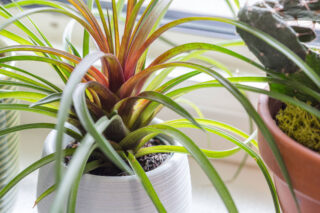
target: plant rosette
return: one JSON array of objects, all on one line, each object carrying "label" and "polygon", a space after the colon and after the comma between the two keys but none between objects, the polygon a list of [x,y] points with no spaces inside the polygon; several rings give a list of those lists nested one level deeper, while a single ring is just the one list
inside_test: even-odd
[{"label": "plant rosette", "polygon": [[[320,155],[312,150],[302,145],[285,134],[277,125],[274,119],[281,107],[282,103],[276,100],[267,97],[269,96],[261,95],[259,100],[258,109],[259,114],[267,125],[274,137],[285,162],[293,183],[296,195],[300,205],[301,212],[307,213],[316,212],[320,209],[320,192],[318,187],[320,183],[319,177],[320,173],[318,169],[320,165]],[[289,190],[288,186],[285,182],[274,157],[263,136],[259,133],[258,135],[259,149],[262,156],[269,168],[273,171],[275,184],[280,201],[281,206],[284,212],[288,212],[292,213],[297,212],[294,202]]]},{"label": "plant rosette", "polygon": [[[139,179],[135,175],[127,176],[104,176],[89,174],[82,175],[77,197],[76,213],[82,213],[93,212],[97,213],[108,212],[124,212],[129,213],[133,212],[146,213],[157,212],[156,208],[140,183]],[[191,184],[189,167],[187,155],[176,153],[171,155],[158,167],[146,173],[164,206],[168,212],[189,212],[191,204]],[[54,185],[55,181],[54,176],[54,163],[51,163],[39,169],[37,193],[39,198],[48,188]],[[44,143],[43,156],[46,156],[55,152],[54,136],[55,132],[53,129],[47,137]],[[54,201],[55,192],[46,197],[37,205],[39,213],[46,213]],[[64,141],[64,146],[75,140],[66,134]],[[177,142],[170,140],[169,144],[177,144]]]}]

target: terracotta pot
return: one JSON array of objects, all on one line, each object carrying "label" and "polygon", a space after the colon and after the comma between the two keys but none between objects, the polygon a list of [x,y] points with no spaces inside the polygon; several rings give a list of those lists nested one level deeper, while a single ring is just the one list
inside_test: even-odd
[{"label": "terracotta pot", "polygon": [[[271,99],[264,95],[261,95],[259,100],[258,111],[270,131],[275,139],[286,165],[293,184],[294,189],[299,202],[302,213],[310,213],[319,212],[320,208],[320,155],[295,141],[285,134],[276,124],[274,117],[281,107],[281,102]],[[273,171],[275,184],[280,201],[281,207],[284,213],[293,213],[297,212],[295,205],[287,184],[286,184],[274,157],[264,137],[258,132],[259,149],[262,157],[270,169]]]},{"label": "terracotta pot", "polygon": [[[97,213],[111,212],[136,213],[150,213],[157,212],[153,204],[136,176],[100,176],[89,174],[85,174],[82,178],[79,187],[76,208],[76,213],[86,213],[90,212]],[[183,213],[189,212],[191,201],[191,183],[189,167],[187,156],[182,154],[174,154],[157,168],[146,173],[147,174],[162,202],[168,212]],[[53,162],[39,169],[37,192],[37,196],[41,195],[47,189],[54,184],[55,170]],[[51,131],[45,140],[43,152],[44,156],[55,152],[55,131]],[[49,212],[50,207],[54,199],[55,194],[53,193],[46,197],[37,205],[39,213],[45,213]],[[65,134],[64,145],[66,145],[74,140]],[[176,144],[178,142],[165,138],[166,141],[172,144]]]}]

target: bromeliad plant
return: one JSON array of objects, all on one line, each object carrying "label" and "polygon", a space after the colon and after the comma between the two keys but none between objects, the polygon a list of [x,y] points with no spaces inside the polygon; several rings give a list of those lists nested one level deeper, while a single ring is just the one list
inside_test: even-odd
[{"label": "bromeliad plant", "polygon": [[[296,63],[309,76],[314,77],[314,71],[291,51],[275,39],[236,20],[218,17],[189,17],[170,22],[159,27],[160,22],[171,2],[170,0],[151,0],[138,19],[144,0],[135,1],[128,0],[122,36],[119,31],[119,18],[125,1],[112,1],[112,11],[104,11],[99,0],[88,0],[87,5],[81,0],[69,0],[70,5],[55,1],[33,0],[21,0],[0,7],[0,15],[6,19],[0,23],[0,34],[19,44],[0,49],[0,53],[11,52],[31,52],[35,55],[26,54],[0,58],[1,73],[10,77],[16,81],[0,81],[5,85],[13,85],[34,90],[30,91],[1,91],[0,97],[22,99],[30,104],[0,104],[0,110],[23,110],[57,117],[57,123],[35,123],[22,125],[0,131],[0,136],[25,129],[42,128],[56,129],[56,153],[42,158],[24,170],[0,191],[0,198],[27,175],[52,161],[56,161],[56,184],[47,190],[38,201],[56,189],[56,197],[51,212],[61,212],[66,199],[72,212],[75,208],[77,189],[83,172],[99,167],[104,163],[99,161],[86,165],[89,156],[98,149],[115,165],[129,175],[136,174],[159,212],[166,212],[145,173],[135,158],[152,153],[172,153],[177,152],[189,154],[195,159],[207,175],[230,212],[238,212],[235,204],[227,188],[208,158],[220,158],[229,156],[242,149],[255,159],[265,177],[271,191],[276,211],[280,212],[277,196],[270,176],[260,157],[248,144],[257,145],[252,137],[226,124],[206,119],[195,119],[174,100],[189,92],[202,88],[217,87],[225,87],[244,107],[267,139],[287,182],[291,185],[290,178],[272,136],[250,102],[239,89],[264,93],[296,103],[295,99],[277,92],[270,92],[241,84],[247,82],[267,82],[275,80],[263,77],[224,77],[216,68],[229,73],[228,68],[213,59],[209,59],[202,55],[205,51],[216,51],[241,60],[269,73],[272,73],[259,64],[227,48],[228,46],[243,44],[238,41],[219,44],[197,43],[182,44],[174,47],[155,58],[151,63],[147,63],[148,47],[165,32],[178,25],[192,21],[215,21],[231,24],[261,39],[284,54]],[[66,45],[66,50],[55,49],[45,36],[28,16],[37,13],[62,13],[80,24],[84,29],[82,52],[78,51],[71,41],[72,24],[68,25],[63,37]],[[196,128],[219,135],[237,145],[233,149],[221,151],[202,150],[187,136],[177,128]],[[6,62],[22,60],[44,62],[51,65],[65,84],[65,88],[60,88],[48,80],[20,68],[7,65]],[[164,105],[185,118],[156,124],[150,123]],[[166,145],[143,147],[146,141],[160,134],[178,139],[182,146]],[[204,73],[216,79],[176,89],[174,87],[200,73]],[[63,134],[68,134],[82,145],[74,149],[62,147]],[[165,77],[177,67],[183,67],[191,71],[165,82]],[[62,174],[63,156],[72,155],[66,174]],[[6,29],[13,23],[27,35],[21,36]],[[188,61],[194,58],[210,62],[215,68]],[[34,30],[23,24],[21,18],[28,18]],[[23,11],[21,6],[40,5],[40,7]],[[11,7],[22,11],[14,16],[8,11]],[[95,52],[88,47],[90,39],[96,46]],[[73,125],[78,131],[64,127],[66,123]],[[91,11],[94,3],[97,9],[97,16]],[[315,109],[298,101],[311,112]],[[312,78],[316,85],[320,85],[319,78]],[[277,81],[284,81],[283,76],[278,76]],[[100,62],[100,67],[96,66],[95,62]],[[242,143],[239,137],[246,139]]]}]

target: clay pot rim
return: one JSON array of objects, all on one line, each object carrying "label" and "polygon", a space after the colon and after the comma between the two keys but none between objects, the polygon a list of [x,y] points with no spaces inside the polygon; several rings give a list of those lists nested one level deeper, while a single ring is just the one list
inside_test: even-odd
[{"label": "clay pot rim", "polygon": [[298,150],[298,151],[301,155],[301,157],[305,157],[311,159],[320,163],[320,154],[304,146],[288,136],[276,125],[276,123],[272,117],[269,108],[269,97],[266,95],[260,95],[259,100],[259,113],[261,117],[264,121],[272,135],[277,135],[283,139],[284,140],[278,140],[277,143],[282,143],[286,146],[290,146],[293,149]]}]

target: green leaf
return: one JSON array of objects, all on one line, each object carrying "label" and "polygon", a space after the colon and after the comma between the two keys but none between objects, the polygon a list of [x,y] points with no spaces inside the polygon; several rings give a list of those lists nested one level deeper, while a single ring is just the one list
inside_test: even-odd
[{"label": "green leaf", "polygon": [[118,0],[117,3],[116,7],[117,9],[117,14],[121,14],[122,10],[123,10],[124,4],[125,1],[123,0]]},{"label": "green leaf", "polygon": [[97,52],[91,54],[87,56],[76,66],[71,75],[65,88],[60,102],[60,106],[57,118],[57,123],[56,128],[57,132],[55,140],[56,142],[56,148],[57,152],[56,159],[56,181],[58,184],[61,177],[62,154],[61,153],[63,136],[65,123],[68,117],[68,113],[71,107],[72,103],[72,96],[78,84],[79,84],[89,68],[91,67],[94,62],[104,56],[105,54],[101,52]]},{"label": "green leaf", "polygon": [[42,98],[46,96],[45,94],[36,92],[17,91],[14,90],[0,90],[0,99],[9,98],[11,98],[23,100],[31,102],[37,101]]},{"label": "green leaf", "polygon": [[[56,117],[57,111],[57,110],[50,108],[42,106],[38,106],[33,108],[30,108],[29,105],[25,104],[0,104],[0,110],[15,110],[24,111],[33,112],[35,113],[47,115],[52,117]],[[68,115],[68,112],[67,113]]]},{"label": "green leaf", "polygon": [[18,87],[22,87],[29,88],[43,92],[49,93],[53,93],[53,90],[44,88],[39,86],[28,83],[25,83],[16,81],[4,80],[0,80],[0,85],[5,85]]},{"label": "green leaf", "polygon": [[[131,34],[133,30],[134,24],[136,20],[138,13],[142,5],[145,0],[139,0],[134,6],[132,11],[131,11],[129,15],[128,12],[127,13],[125,27],[120,46],[118,57],[123,68],[126,60],[130,39]],[[128,1],[127,7],[127,11],[130,9],[130,1]]]},{"label": "green leaf", "polygon": [[187,99],[181,98],[180,97],[177,101],[177,102],[185,104],[191,107],[197,114],[199,118],[204,118],[204,116],[201,110],[196,104],[191,101]]},{"label": "green leaf", "polygon": [[0,35],[1,35],[7,38],[20,44],[28,45],[32,45],[32,43],[22,37],[15,34],[11,32],[6,30],[2,30],[1,32],[0,30]]},{"label": "green leaf", "polygon": [[111,113],[112,108],[119,100],[119,98],[106,87],[99,83],[94,81],[89,81],[91,82],[87,82],[87,87],[95,92],[99,97],[102,107],[106,112]]},{"label": "green leaf", "polygon": [[[57,66],[65,70],[69,70],[67,71],[70,72],[73,70],[73,66],[70,65],[64,62],[49,58],[45,57],[36,56],[28,55],[20,55],[18,56],[14,56],[4,57],[0,58],[0,63],[4,63],[12,61],[35,61],[44,62],[53,65]],[[61,80],[65,80],[66,77],[64,73],[62,73],[58,72],[58,75],[63,79]]]},{"label": "green leaf", "polygon": [[[252,149],[247,143],[243,143],[230,135],[225,134],[221,134],[219,130],[214,128],[215,126],[215,122],[210,122],[210,120],[207,120],[197,119],[201,125],[205,125],[203,127],[209,132],[225,137],[226,136],[229,141],[236,144],[237,145],[242,149],[248,153],[253,159],[255,159],[259,167],[263,173],[268,184],[270,191],[272,195],[275,208],[276,212],[280,213],[280,209],[277,195],[276,190],[271,177],[267,169],[260,156],[252,150]],[[184,122],[182,121],[175,123],[170,123],[170,126],[177,128],[198,128],[191,124],[190,122],[185,120]],[[246,141],[247,142],[251,140],[254,135],[253,133]],[[203,121],[205,122],[200,122]]]},{"label": "green leaf", "polygon": [[312,114],[313,114],[320,119],[320,110],[315,107],[311,106],[308,104],[302,101],[300,101],[295,98],[285,95],[284,94],[272,91],[268,91],[266,90],[253,87],[244,85],[237,85],[238,88],[244,90],[246,90],[262,94],[265,94],[273,98],[280,100],[284,102],[290,103],[294,105],[298,106],[303,109]]},{"label": "green leaf", "polygon": [[[109,160],[111,160],[117,167],[130,174],[132,174],[132,171],[125,162],[118,154],[107,139],[106,139],[104,135],[99,133],[96,129],[94,125],[94,122],[86,105],[85,92],[88,84],[83,84],[78,85],[74,92],[73,97],[74,106],[78,116],[81,122],[84,127],[94,138],[99,147]],[[109,124],[111,123],[112,119],[111,117],[111,120],[108,120]]]},{"label": "green leaf", "polygon": [[177,77],[170,80],[163,84],[159,87],[155,89],[155,91],[163,93],[169,90],[175,86],[195,76],[201,73],[202,72],[196,71],[192,71],[185,74],[181,75],[180,75]]},{"label": "green leaf", "polygon": [[228,190],[223,181],[208,159],[205,155],[200,149],[190,138],[180,131],[168,125],[159,124],[157,125],[152,125],[148,128],[154,128],[158,130],[162,131],[163,134],[169,135],[173,137],[179,141],[188,151],[193,157],[206,174],[211,182],[213,184],[224,203],[229,212],[238,212],[234,202]]},{"label": "green leaf", "polygon": [[[106,18],[104,14],[103,10],[100,3],[100,0],[95,0],[96,6],[98,10],[100,19],[102,23],[103,28],[105,33],[106,38],[108,42],[109,47],[111,51],[111,53],[114,53],[114,49],[112,41],[112,35],[110,31],[110,27],[109,29],[108,26],[106,22]],[[108,16],[108,21],[109,19],[109,14]],[[108,14],[108,10],[107,8],[107,12]]]},{"label": "green leaf", "polygon": [[[73,51],[71,45],[73,46],[71,42],[73,30],[75,23],[76,23],[75,20],[70,20],[64,29],[62,37],[63,47],[64,45],[64,50],[71,53]],[[79,53],[75,47],[76,53],[77,54],[73,53],[73,54],[79,57],[81,57]]]},{"label": "green leaf", "polygon": [[[36,170],[48,164],[53,161],[54,161],[55,157],[55,153],[48,155],[33,163],[17,175],[7,184],[0,190],[0,198],[3,198],[6,194],[8,192],[18,183],[24,178]],[[74,149],[65,149],[67,150],[63,150],[61,154],[64,156],[68,155],[72,155],[74,151]]]},{"label": "green leaf", "polygon": [[80,172],[73,184],[73,187],[72,187],[68,202],[67,211],[69,213],[71,213],[75,212],[76,208],[77,195],[82,175],[100,167],[103,165],[99,160],[95,160],[95,161],[88,162],[85,166],[84,164],[85,167],[80,169]]},{"label": "green leaf", "polygon": [[[148,91],[153,90],[159,86],[164,80],[175,68],[168,68],[162,71],[153,78],[147,86],[145,90]],[[204,53],[204,51],[196,51],[189,53],[185,56],[182,57],[176,60],[180,61],[187,61],[191,59],[200,54]]]},{"label": "green leaf", "polygon": [[139,142],[139,143],[134,150],[134,152],[136,152],[142,148],[145,144],[158,135],[158,133],[153,133],[149,134],[142,138]]},{"label": "green leaf", "polygon": [[228,5],[229,9],[233,15],[233,17],[236,17],[237,16],[234,8],[233,7],[233,6],[230,1],[231,0],[225,0],[226,4]]},{"label": "green leaf", "polygon": [[[21,45],[12,46],[4,47],[0,49],[0,53],[3,53],[13,51],[23,51],[40,52],[61,57],[67,59],[67,60],[77,64],[80,62],[81,58],[64,51],[48,47],[35,46]],[[71,71],[73,71],[74,67],[67,63],[54,59],[45,57],[28,55],[20,55],[16,56],[4,57],[0,58],[0,62],[16,61],[21,60],[27,60],[45,62],[49,64],[54,65],[57,67],[67,70],[67,73],[60,73],[60,70],[56,70],[61,77],[69,77]],[[91,76],[95,78],[95,80],[107,86],[108,84],[106,77],[96,68],[93,65],[88,72]],[[107,58],[114,58],[114,55],[108,54]]]},{"label": "green leaf", "polygon": [[240,3],[239,0],[234,0],[234,2],[239,10],[240,7]]},{"label": "green leaf", "polygon": [[[115,107],[115,109],[119,109],[118,108],[121,104],[121,103],[125,102],[129,100],[140,99],[145,99],[156,102],[160,104],[162,104],[175,112],[185,118],[189,120],[201,129],[201,128],[190,114],[182,107],[174,101],[166,96],[160,93],[152,91],[147,91],[140,93],[138,96],[134,97],[130,97],[126,99],[125,99],[121,102],[118,103]],[[126,111],[123,113],[127,113]]]},{"label": "green leaf", "polygon": [[[56,10],[49,7],[43,7],[41,8],[37,8],[33,9],[20,13],[17,15],[10,18],[6,20],[1,24],[0,25],[0,30],[1,30],[20,19],[29,15],[41,12],[48,12],[52,10]],[[3,9],[2,5],[1,8]]]},{"label": "green leaf", "polygon": [[[99,36],[95,30],[88,24],[87,20],[85,20],[81,17],[75,11],[66,9],[59,9],[48,7],[41,7],[39,8],[31,9],[23,12],[13,17],[9,18],[1,24],[0,25],[0,31],[8,26],[13,23],[18,22],[22,18],[28,16],[32,14],[48,12],[51,12],[63,14],[75,20],[85,28],[92,36],[96,41],[100,41],[101,40],[97,37]],[[41,47],[45,45],[31,32],[26,33],[32,36],[32,40],[33,39],[37,41],[37,43],[42,43]],[[21,27],[25,27],[23,24]],[[0,8],[4,9],[5,8],[1,7]]]},{"label": "green leaf", "polygon": [[[14,24],[20,28],[23,32],[25,32],[30,39],[33,43],[40,46],[44,46],[48,45],[48,46],[52,47],[52,46],[48,40],[40,30],[35,23],[31,20],[29,16],[26,16],[36,30],[37,32],[45,42],[44,42],[33,32],[27,27],[29,26],[24,25],[19,19],[14,22]],[[8,19],[11,17],[13,19],[14,17],[9,11],[4,8],[5,7],[0,6],[0,10],[4,13],[0,13],[0,15]],[[53,67],[60,76],[63,81],[65,81],[65,79],[63,75],[61,73],[65,72],[60,68],[54,65],[53,66]],[[62,60],[58,57],[54,56],[47,56],[46,54],[42,54],[36,53],[39,55],[43,55],[50,58],[58,60]],[[13,3],[15,7],[19,8],[22,12],[23,11],[20,6],[19,4],[14,1]]]},{"label": "green leaf", "polygon": [[[90,49],[89,45],[90,40],[90,36],[89,32],[85,29],[84,28],[83,41],[83,46],[82,44],[83,48],[82,47],[83,51],[83,52],[82,56],[84,57],[89,54]],[[89,10],[91,11],[93,7],[93,0],[87,0],[87,5]]]},{"label": "green leaf", "polygon": [[[44,46],[44,44],[38,36],[30,30],[30,29],[18,19],[14,21],[14,24],[30,37],[30,39],[36,42],[36,43],[41,45]],[[0,6],[0,16],[1,16],[7,19],[14,19],[14,15],[9,12],[6,8],[1,5]],[[17,2],[13,2],[15,8],[17,6],[16,3]],[[1,29],[0,31],[2,31]]]},{"label": "green leaf", "polygon": [[[158,146],[153,146],[139,149],[135,154],[135,156],[136,158],[141,157],[145,155],[156,153],[173,153],[171,152],[177,153],[190,154],[187,150],[186,148],[180,146],[166,145],[156,145]],[[230,156],[240,151],[241,149],[237,147],[232,149],[215,151],[211,150],[201,149],[202,152],[209,158],[215,158],[213,159],[221,158],[225,158]]]},{"label": "green leaf", "polygon": [[125,138],[120,141],[119,145],[125,150],[132,149],[132,150],[136,150],[139,145],[139,141],[151,134],[155,134],[156,135],[161,133],[161,131],[159,130],[157,130],[148,126],[146,126],[146,127],[138,129],[129,133]]},{"label": "green leaf", "polygon": [[54,184],[41,194],[36,200],[34,204],[33,208],[42,200],[49,195],[55,191],[57,187],[56,188],[56,184]]},{"label": "green leaf", "polygon": [[197,56],[195,56],[194,59],[197,59],[207,63],[223,71],[228,75],[231,77],[232,75],[233,77],[233,73],[223,64],[217,60],[212,59],[212,58],[201,55]]},{"label": "green leaf", "polygon": [[4,75],[11,78],[16,79],[23,82],[28,83],[32,85],[33,85],[53,91],[50,88],[43,84],[33,80],[30,78],[23,75],[18,74],[13,71],[6,70],[4,69],[0,69],[0,74]]},{"label": "green leaf", "polygon": [[[303,102],[291,97],[278,92],[272,91],[268,91],[266,90],[240,84],[234,84],[237,88],[242,90],[254,92],[256,93],[265,94],[271,97],[282,101],[287,102],[300,107],[318,117],[320,117],[319,110]],[[192,91],[203,88],[216,87],[221,87],[222,85],[215,80],[212,81],[204,82],[189,86],[180,88],[172,91],[167,94],[167,96],[173,98],[177,98]],[[261,82],[265,81],[276,82],[285,84],[287,83],[283,81],[279,81],[276,79],[272,79],[261,77],[255,78],[257,77],[236,77],[232,78],[227,78],[233,82]],[[291,84],[297,86],[291,88],[301,88],[301,90],[305,90],[307,93],[307,88],[302,88],[298,84]],[[155,106],[149,106],[149,108],[143,111],[153,111]],[[310,94],[316,97],[320,95],[316,93]]]},{"label": "green leaf", "polygon": [[41,5],[44,6],[44,5],[53,7],[61,9],[65,9],[68,8],[68,5],[62,2],[55,1],[51,0],[50,1],[44,0],[21,0],[13,2],[12,2],[5,5],[4,7],[8,9],[16,7],[16,5],[23,6],[37,5]]},{"label": "green leaf", "polygon": [[[73,155],[71,160],[68,165],[67,171],[63,177],[63,181],[56,183],[58,186],[55,198],[51,207],[50,212],[54,213],[55,212],[64,212],[64,205],[67,199],[74,182],[79,175],[82,175],[81,169],[86,164],[88,159],[92,152],[96,147],[95,140],[88,132],[84,137],[80,143],[82,145],[78,147]],[[102,117],[95,123],[95,127],[97,131],[101,134],[108,125],[110,121],[106,117]]]},{"label": "green leaf", "polygon": [[[208,126],[208,125],[212,127],[217,128],[228,131],[229,132],[233,134],[241,137],[245,139],[246,139],[250,136],[241,130],[235,127],[222,122],[216,120],[204,119],[196,118],[196,119],[200,124],[204,126]],[[184,119],[177,119],[175,120],[167,121],[162,124],[173,125],[182,125],[187,123],[191,123]],[[257,148],[258,146],[258,144],[256,140],[253,139],[249,142],[252,144]]]},{"label": "green leaf", "polygon": [[[34,207],[42,200],[49,195],[55,191],[57,187],[56,184],[55,184],[50,187],[37,198],[35,202]],[[88,163],[87,164],[83,173],[86,173],[100,167],[101,165],[100,161],[96,160],[97,161],[92,161]],[[78,187],[78,183],[75,183],[73,189],[74,191],[74,188]],[[73,190],[72,192],[74,192]]]},{"label": "green leaf", "polygon": [[[163,14],[168,8],[172,1],[173,0],[164,0],[160,1],[156,0],[152,0],[148,5],[138,22],[131,37],[129,46],[130,48],[128,53],[128,57],[133,54],[139,49],[154,27],[154,25],[159,23],[158,17],[162,18],[164,14]],[[132,62],[135,62],[133,63],[126,63],[126,65],[124,71],[124,75],[126,80],[129,79],[133,74],[134,76],[134,71],[136,67],[136,63],[138,60]]]},{"label": "green leaf", "polygon": [[[67,198],[70,192],[71,188],[75,187],[74,186],[73,184],[79,179],[80,179],[83,173],[83,171],[88,160],[91,154],[96,147],[96,146],[91,143],[87,142],[85,139],[89,139],[85,137],[83,141],[81,141],[81,146],[78,147],[73,155],[71,160],[68,165],[68,169],[65,176],[64,175],[63,180],[61,183],[57,188],[57,192],[53,203],[51,207],[50,212],[54,213],[55,212],[64,212],[64,202]],[[64,184],[64,183],[68,183],[69,185]]]},{"label": "green leaf", "polygon": [[[110,47],[108,46],[108,42],[97,20],[94,15],[83,1],[79,1],[69,0],[69,3],[73,5],[77,10],[77,13],[79,13],[84,17],[86,21],[89,25],[89,28],[84,28],[91,34],[100,50],[107,53],[110,53]],[[90,31],[90,30],[92,29],[92,35]]]},{"label": "green leaf", "polygon": [[73,54],[78,57],[81,57],[80,54],[74,45],[67,39],[66,38],[67,47],[68,45],[70,49]]},{"label": "green leaf", "polygon": [[158,124],[156,125],[151,125],[141,128],[130,133],[126,138],[122,140],[119,144],[124,147],[130,147],[136,143],[142,138],[150,134],[159,133],[170,136],[178,140],[187,150],[195,159],[201,167],[217,190],[217,191],[221,198],[224,202],[229,212],[237,212],[237,209],[229,192],[218,174],[205,155],[195,143],[187,136],[183,133],[176,129],[168,125]]},{"label": "green leaf", "polygon": [[135,174],[137,175],[141,182],[141,183],[143,186],[148,195],[154,204],[156,208],[159,213],[163,213],[167,212],[164,207],[159,198],[149,179],[144,170],[139,163],[135,157],[131,152],[128,152],[128,161],[133,169],[134,169]]},{"label": "green leaf", "polygon": [[[37,75],[35,75],[25,70],[18,68],[17,67],[2,63],[0,63],[0,67],[3,67],[11,69],[16,71],[17,72],[22,73],[26,75],[34,78],[40,81],[53,89],[59,92],[63,91],[58,87],[45,79],[40,77]],[[33,80],[32,82],[29,82],[27,83],[34,84]],[[48,89],[52,90],[50,88]]]},{"label": "green leaf", "polygon": [[30,104],[30,107],[38,106],[48,104],[54,102],[60,101],[61,99],[62,93],[53,93],[55,94],[51,94],[32,104]]},{"label": "green leaf", "polygon": [[[0,130],[0,136],[1,136],[15,132],[24,130],[40,128],[54,129],[55,128],[55,124],[53,123],[33,123],[29,124],[24,124],[11,127],[3,129]],[[78,133],[72,130],[73,129],[66,128],[66,134],[77,140],[78,140],[82,139],[82,136]]]},{"label": "green leaf", "polygon": [[120,45],[119,32],[118,14],[116,3],[116,1],[114,0],[112,0],[112,9],[113,19],[114,39],[116,54],[116,56],[119,52]]},{"label": "green leaf", "polygon": [[149,66],[150,67],[154,65],[162,63],[182,53],[197,50],[207,50],[220,52],[231,56],[241,60],[247,63],[263,69],[260,65],[248,58],[242,55],[224,47],[218,45],[206,43],[195,42],[193,43],[189,43],[180,45],[173,48],[163,53],[155,59],[154,60]]},{"label": "green leaf", "polygon": [[[52,47],[52,44],[50,42],[46,37],[41,31],[39,28],[32,20],[28,15],[27,18],[31,24],[36,30],[36,31],[41,37],[44,41],[46,45],[49,45],[47,46]],[[20,11],[23,12],[23,10],[20,5],[16,4],[15,0],[14,2],[16,6],[17,9],[18,7]],[[57,57],[56,57],[52,57],[59,60],[61,59]]]}]

